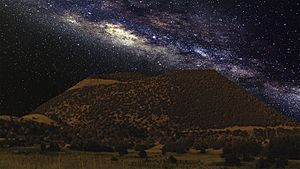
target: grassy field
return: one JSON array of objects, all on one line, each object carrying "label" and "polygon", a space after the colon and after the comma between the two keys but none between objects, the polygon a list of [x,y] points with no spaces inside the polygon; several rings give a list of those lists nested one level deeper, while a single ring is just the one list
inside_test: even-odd
[{"label": "grassy field", "polygon": [[[209,150],[205,155],[195,151],[192,151],[186,154],[172,154],[177,158],[178,162],[177,164],[169,164],[165,159],[169,154],[162,156],[160,152],[149,152],[148,155],[149,156],[148,160],[142,159],[138,157],[137,152],[133,151],[129,151],[129,154],[121,157],[116,153],[94,153],[88,152],[68,151],[57,153],[52,153],[42,154],[38,152],[36,148],[14,148],[10,149],[0,149],[0,169],[225,169],[225,167],[221,165],[224,159],[220,158],[221,151]],[[250,169],[255,168],[255,162],[251,162],[249,163],[243,163],[243,165],[238,167],[226,167],[229,169]],[[296,169],[300,168],[300,161],[290,161],[287,169]],[[117,161],[111,160],[113,156],[116,157]]]}]

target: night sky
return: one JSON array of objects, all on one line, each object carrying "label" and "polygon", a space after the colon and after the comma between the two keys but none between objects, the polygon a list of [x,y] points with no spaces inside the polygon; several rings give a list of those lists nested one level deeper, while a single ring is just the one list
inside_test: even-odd
[{"label": "night sky", "polygon": [[12,114],[19,115],[29,112],[42,103],[59,94],[63,91],[89,75],[96,74],[118,72],[140,72],[152,75],[174,70],[197,69],[214,69],[241,86],[270,105],[276,107],[279,111],[300,121],[300,82],[299,25],[300,21],[299,16],[300,3],[295,0],[258,0],[252,1],[238,0],[91,0],[0,0],[0,114]]}]

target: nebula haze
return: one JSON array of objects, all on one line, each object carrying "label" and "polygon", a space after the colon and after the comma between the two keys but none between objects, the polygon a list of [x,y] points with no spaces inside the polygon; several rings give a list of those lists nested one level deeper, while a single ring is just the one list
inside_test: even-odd
[{"label": "nebula haze", "polygon": [[[153,0],[72,0],[5,0],[0,3],[2,8],[13,16],[18,15],[27,22],[32,24],[29,29],[35,25],[37,30],[48,30],[55,34],[60,45],[53,45],[61,51],[72,49],[81,50],[83,54],[63,52],[61,57],[49,55],[54,61],[48,61],[55,73],[44,73],[40,78],[45,77],[56,80],[59,73],[66,75],[72,75],[72,77],[64,77],[69,85],[91,74],[121,71],[143,72],[149,74],[154,74],[172,70],[195,69],[214,69],[241,86],[270,105],[274,106],[283,113],[300,121],[300,93],[299,74],[300,70],[299,61],[299,35],[297,23],[299,15],[299,3],[286,1],[266,2],[261,0],[254,2],[233,1],[224,2],[216,0],[207,1]],[[1,107],[7,104],[3,95]],[[47,46],[47,37],[45,41],[40,47]],[[16,70],[14,66],[8,66],[8,69]],[[64,87],[59,87],[54,93],[60,91]],[[30,64],[41,61],[32,62],[26,66],[31,68]],[[39,73],[39,69],[32,72]],[[37,99],[41,102],[45,98]],[[7,23],[8,27],[14,25]],[[17,60],[8,64],[14,64]],[[6,53],[10,51],[3,49]],[[66,87],[67,85],[57,84]]]}]

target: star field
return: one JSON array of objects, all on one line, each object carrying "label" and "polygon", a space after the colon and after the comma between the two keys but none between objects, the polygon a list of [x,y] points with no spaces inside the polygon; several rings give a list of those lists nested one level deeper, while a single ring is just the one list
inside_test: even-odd
[{"label": "star field", "polygon": [[[91,74],[95,74],[120,71],[131,71],[155,74],[171,70],[186,69],[214,69],[246,89],[250,92],[287,115],[300,121],[300,79],[299,30],[299,3],[294,1],[281,1],[271,2],[263,0],[252,2],[246,2],[239,0],[222,1],[218,0],[203,1],[189,0],[184,1],[176,0],[80,0],[34,0],[4,0],[0,5],[8,18],[14,18],[14,23],[7,21],[2,26],[1,37],[3,42],[7,42],[1,52],[15,59],[10,59],[3,54],[0,59],[7,62],[0,67],[5,67],[14,74],[19,72],[20,63],[26,70],[26,79],[18,78],[17,83],[22,85],[22,80],[28,84],[17,87],[12,87],[12,81],[2,85],[1,89],[10,87],[9,91],[13,93],[20,89],[19,93],[28,91],[28,96],[32,95],[30,87],[37,84],[29,81],[42,81],[48,87],[56,86],[49,95],[39,98],[34,98],[30,100],[41,102],[58,93],[77,81]],[[10,46],[23,45],[26,40],[31,41],[29,47],[24,47],[16,54],[11,54]],[[0,107],[4,107],[10,101],[6,100],[8,92],[1,97]],[[11,28],[16,31],[8,35]],[[36,35],[37,41],[32,43]],[[16,59],[16,55],[23,58]],[[11,35],[15,40],[9,39]]]}]

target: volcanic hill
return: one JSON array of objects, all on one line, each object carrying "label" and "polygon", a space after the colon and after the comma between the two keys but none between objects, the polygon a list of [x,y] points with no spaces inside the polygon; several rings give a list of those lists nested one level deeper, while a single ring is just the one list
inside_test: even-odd
[{"label": "volcanic hill", "polygon": [[38,114],[43,114],[63,124],[74,127],[78,133],[89,133],[103,139],[107,139],[116,137],[131,138],[158,137],[166,135],[172,135],[174,131],[179,132],[193,131],[207,129],[215,129],[236,126],[280,126],[295,125],[293,122],[279,113],[274,109],[269,107],[246,91],[213,70],[187,70],[185,71],[178,71],[155,76],[147,76],[135,73],[122,73],[92,76],[80,82],[76,85],[68,90],[37,108],[33,113]]}]

